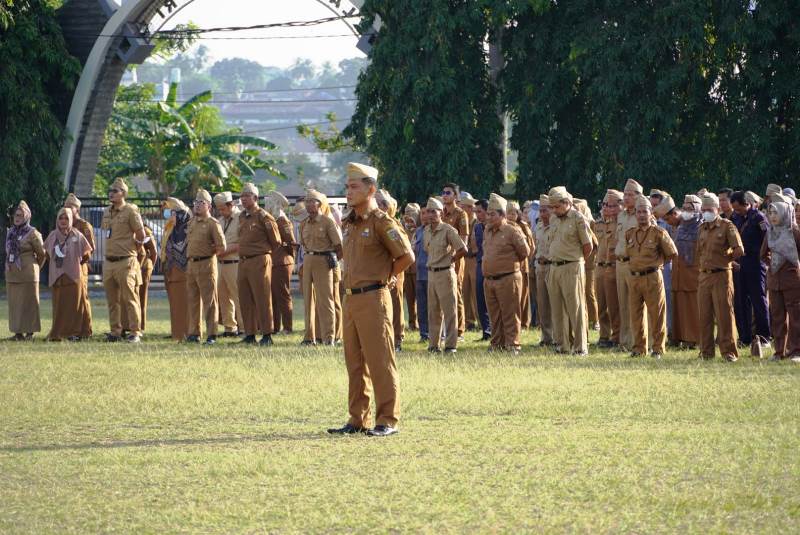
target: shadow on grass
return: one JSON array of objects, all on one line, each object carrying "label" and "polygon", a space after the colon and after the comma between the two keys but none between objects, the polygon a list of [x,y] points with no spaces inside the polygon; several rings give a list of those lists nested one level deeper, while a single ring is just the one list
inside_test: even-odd
[{"label": "shadow on grass", "polygon": [[122,441],[79,443],[71,444],[53,444],[6,446],[0,446],[0,452],[13,453],[42,452],[57,451],[104,449],[139,448],[156,447],[174,447],[204,445],[221,445],[251,443],[261,443],[318,440],[329,440],[331,436],[321,431],[317,433],[263,435],[222,437],[170,439],[153,439]]}]

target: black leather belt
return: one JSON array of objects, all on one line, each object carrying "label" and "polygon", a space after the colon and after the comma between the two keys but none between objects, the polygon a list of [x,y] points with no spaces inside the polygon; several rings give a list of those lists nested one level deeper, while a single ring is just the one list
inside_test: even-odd
[{"label": "black leather belt", "polygon": [[213,254],[212,256],[196,257],[192,257],[189,259],[193,262],[198,262],[206,260],[213,258]]},{"label": "black leather belt", "polygon": [[576,260],[562,260],[560,261],[551,261],[550,263],[553,265],[557,266],[561,266],[572,263],[577,262]]},{"label": "black leather belt", "polygon": [[619,257],[618,260],[620,262],[628,262],[630,261],[630,257]]},{"label": "black leather belt", "polygon": [[446,267],[434,267],[428,268],[428,270],[434,272],[438,272],[445,271],[451,269],[452,266],[448,266]]},{"label": "black leather belt", "polygon": [[248,256],[240,255],[240,260],[246,260],[250,259],[267,255],[268,253],[259,253],[261,254],[257,254]]},{"label": "black leather belt", "polygon": [[322,251],[318,252],[310,251],[306,251],[306,253],[305,254],[314,256],[312,255],[326,256],[335,253],[335,251]]},{"label": "black leather belt", "polygon": [[105,259],[110,262],[117,262],[128,259],[132,257],[132,255],[128,255],[130,256],[106,256]]},{"label": "black leather belt", "polygon": [[514,274],[519,272],[517,271],[513,271],[515,272],[510,272],[497,275],[488,276],[484,276],[484,278],[490,280],[495,281]]},{"label": "black leather belt", "polygon": [[714,269],[704,270],[699,270],[703,273],[716,273],[728,271],[730,270],[727,268],[712,268]]},{"label": "black leather belt", "polygon": [[656,272],[660,268],[655,267],[651,268],[650,268],[643,271],[631,271],[631,275],[638,276],[643,276]]},{"label": "black leather belt", "polygon": [[239,260],[220,260],[220,263],[224,265],[234,264],[238,264],[239,262]]},{"label": "black leather belt", "polygon": [[386,284],[376,284],[360,288],[356,288],[346,289],[345,292],[346,295],[356,295],[378,290],[386,288]]},{"label": "black leather belt", "polygon": [[596,264],[600,267],[613,267],[617,264],[614,262],[599,262]]},{"label": "black leather belt", "polygon": [[546,259],[536,259],[536,262],[541,265],[550,265],[552,262]]}]

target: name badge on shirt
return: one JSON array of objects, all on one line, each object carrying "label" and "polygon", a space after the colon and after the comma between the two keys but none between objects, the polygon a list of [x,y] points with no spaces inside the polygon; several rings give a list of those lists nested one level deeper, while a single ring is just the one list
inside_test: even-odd
[{"label": "name badge on shirt", "polygon": [[107,229],[106,232],[106,239],[109,239],[111,236],[111,229]]},{"label": "name badge on shirt", "polygon": [[367,228],[362,231],[361,236],[365,238],[368,238],[370,234],[369,229],[370,228]]},{"label": "name badge on shirt", "polygon": [[10,264],[15,262],[15,256],[12,252],[12,254],[10,254],[8,258]]}]

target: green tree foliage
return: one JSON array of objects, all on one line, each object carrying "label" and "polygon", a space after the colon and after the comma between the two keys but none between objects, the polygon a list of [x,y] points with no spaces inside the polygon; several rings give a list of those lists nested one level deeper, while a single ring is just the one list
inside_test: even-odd
[{"label": "green tree foliage", "polygon": [[496,95],[490,80],[484,43],[490,23],[482,2],[474,0],[432,0],[425,2],[378,0],[366,0],[361,11],[363,17],[360,29],[365,32],[373,23],[376,15],[380,15],[383,26],[373,47],[369,64],[361,76],[357,90],[358,102],[355,114],[344,134],[365,148],[382,172],[382,181],[400,201],[425,199],[445,182],[454,181],[475,195],[484,195],[498,187],[503,181],[500,169],[501,152],[498,144],[501,128],[496,106]]},{"label": "green tree foliage", "polygon": [[[265,67],[254,61],[240,58],[230,58],[218,61],[210,68],[209,73],[212,77],[220,82],[221,89],[228,93],[234,93],[242,91],[264,90],[268,77]],[[229,98],[233,98],[232,94]]]},{"label": "green tree foliage", "polygon": [[61,31],[50,3],[44,0],[3,0],[2,23],[8,25],[6,29],[0,29],[0,203],[4,217],[6,207],[26,198],[34,214],[34,224],[44,228],[52,228],[56,209],[63,199],[63,188],[59,180],[57,167],[63,136],[63,126],[80,66],[67,52]]}]

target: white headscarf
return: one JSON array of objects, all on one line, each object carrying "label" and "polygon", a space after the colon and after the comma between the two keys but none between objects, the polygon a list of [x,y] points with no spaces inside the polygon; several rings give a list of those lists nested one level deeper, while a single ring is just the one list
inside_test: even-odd
[{"label": "white headscarf", "polygon": [[767,233],[768,243],[771,254],[771,262],[770,269],[772,273],[777,272],[786,261],[796,266],[800,266],[800,261],[798,257],[798,251],[794,236],[793,229],[796,225],[794,214],[794,207],[789,203],[779,201],[771,203],[769,208],[768,213],[774,210],[780,218],[779,224],[771,226]]}]

